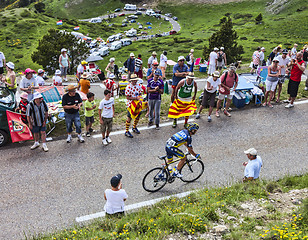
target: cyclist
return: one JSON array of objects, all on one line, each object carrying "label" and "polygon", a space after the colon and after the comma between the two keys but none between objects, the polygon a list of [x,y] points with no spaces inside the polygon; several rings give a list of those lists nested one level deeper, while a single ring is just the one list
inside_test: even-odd
[{"label": "cyclist", "polygon": [[195,134],[199,128],[199,125],[196,123],[189,123],[186,128],[180,131],[175,134],[170,138],[167,140],[165,150],[166,148],[167,157],[167,161],[168,163],[172,162],[173,158],[173,156],[175,156],[181,159],[178,164],[178,165],[174,167],[172,172],[172,176],[180,178],[183,176],[179,172],[185,163],[186,159],[186,157],[183,151],[179,149],[180,146],[184,144],[187,148],[190,154],[191,154],[197,158],[200,158],[200,154],[196,154],[193,150],[192,143],[192,138],[191,136]]}]

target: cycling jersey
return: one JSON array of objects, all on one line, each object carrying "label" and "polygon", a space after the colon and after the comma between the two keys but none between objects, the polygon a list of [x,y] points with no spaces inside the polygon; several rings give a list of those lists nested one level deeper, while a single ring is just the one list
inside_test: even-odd
[{"label": "cycling jersey", "polygon": [[186,143],[187,143],[187,147],[192,147],[191,142],[192,144],[192,139],[187,129],[185,129],[178,132],[172,136],[172,137],[167,140],[166,147],[175,147],[177,148],[182,145]]}]

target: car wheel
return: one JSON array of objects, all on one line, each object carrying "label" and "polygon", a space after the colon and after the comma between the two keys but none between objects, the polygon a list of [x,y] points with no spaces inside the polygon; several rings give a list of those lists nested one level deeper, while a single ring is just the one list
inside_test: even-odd
[{"label": "car wheel", "polygon": [[7,143],[8,139],[8,135],[5,131],[1,130],[0,131],[0,147],[5,145]]}]

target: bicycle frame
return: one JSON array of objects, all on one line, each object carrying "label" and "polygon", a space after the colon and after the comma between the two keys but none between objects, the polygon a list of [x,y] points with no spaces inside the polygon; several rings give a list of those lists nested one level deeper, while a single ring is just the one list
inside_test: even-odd
[{"label": "bicycle frame", "polygon": [[[168,163],[166,158],[167,158],[166,154],[165,156],[157,157],[161,160],[164,160],[165,164],[164,169],[167,169],[169,165],[173,164],[174,163],[178,162],[183,159],[179,158],[177,158],[173,160],[169,163]],[[188,152],[185,153],[186,161],[187,163],[187,156],[190,155],[192,155]]]}]

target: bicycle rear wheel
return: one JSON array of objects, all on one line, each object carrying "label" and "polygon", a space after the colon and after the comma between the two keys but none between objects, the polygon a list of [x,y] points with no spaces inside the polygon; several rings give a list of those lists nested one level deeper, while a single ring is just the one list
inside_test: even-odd
[{"label": "bicycle rear wheel", "polygon": [[180,172],[183,176],[184,177],[180,178],[183,182],[192,182],[196,180],[203,174],[204,170],[204,165],[202,161],[198,159],[190,159],[192,160],[187,160],[187,161],[180,171]]},{"label": "bicycle rear wheel", "polygon": [[158,167],[151,169],[144,177],[142,183],[143,188],[147,191],[150,192],[154,192],[158,191],[164,187],[166,185],[167,181],[167,174],[166,170],[161,168],[162,167]]}]

